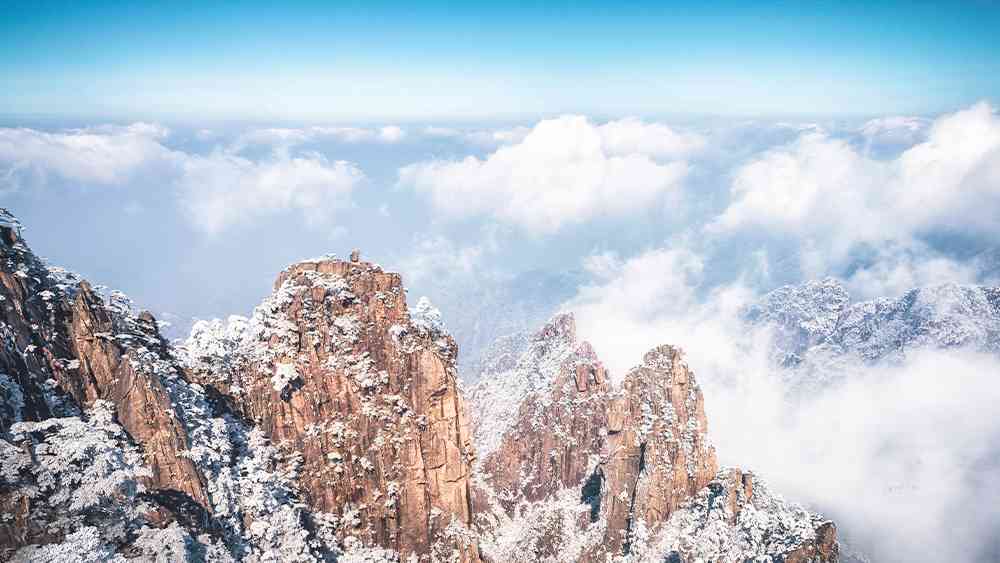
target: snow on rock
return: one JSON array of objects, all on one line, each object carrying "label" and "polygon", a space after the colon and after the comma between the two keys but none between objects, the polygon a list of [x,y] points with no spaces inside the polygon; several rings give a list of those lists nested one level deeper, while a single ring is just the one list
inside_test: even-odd
[{"label": "snow on rock", "polygon": [[410,312],[410,317],[413,324],[424,328],[427,330],[440,332],[444,330],[444,327],[440,310],[435,307],[425,295],[418,300],[417,304]]},{"label": "snow on rock", "polygon": [[479,459],[483,459],[499,447],[504,434],[517,422],[517,413],[522,402],[532,393],[547,391],[558,375],[564,363],[575,356],[586,355],[583,348],[579,348],[576,336],[575,320],[571,314],[562,314],[551,319],[544,327],[533,334],[526,348],[514,364],[495,364],[502,369],[494,373],[483,373],[480,377],[480,382],[469,389],[468,398],[473,419],[474,437]]},{"label": "snow on rock", "polygon": [[294,364],[285,362],[287,363],[278,363],[275,368],[275,373],[270,380],[274,390],[278,392],[284,396],[289,385],[300,378]]},{"label": "snow on rock", "polygon": [[[249,422],[262,429],[282,454],[299,459],[295,480],[313,514],[322,514],[316,536],[350,554],[353,547],[391,549],[404,559],[448,552],[462,561],[479,561],[474,539],[464,532],[471,521],[469,479],[474,455],[458,385],[455,343],[442,327],[439,312],[425,298],[408,311],[400,276],[367,262],[330,259],[294,264],[277,276],[274,292],[263,300],[244,325],[232,330],[233,321],[200,323],[180,351],[193,379],[226,397]],[[260,526],[251,529],[256,544],[267,538],[267,530]]]},{"label": "snow on rock", "polygon": [[627,561],[699,562],[703,561],[736,562],[744,561],[798,563],[817,561],[837,561],[836,527],[830,522],[794,504],[790,504],[774,493],[756,476],[733,469],[720,471],[716,478],[672,515],[661,531],[649,538]]},{"label": "snow on rock", "polygon": [[[74,274],[42,263],[13,230],[0,227],[0,295],[8,306],[0,308],[0,415],[4,424],[0,429],[0,559],[49,560],[117,560],[122,553],[169,552],[180,554],[182,542],[191,561],[318,561],[318,554],[336,552],[336,546],[317,544],[294,482],[294,470],[270,448],[254,444],[250,428],[224,405],[210,398],[205,388],[189,380],[172,347],[163,339],[151,314],[138,312],[122,292],[101,293]],[[271,531],[266,538],[249,538],[245,528],[263,523]],[[188,534],[183,538],[162,526],[176,521]]]},{"label": "snow on rock", "polygon": [[771,327],[775,335],[772,354],[777,364],[795,369],[799,375],[807,374],[814,379],[830,379],[854,362],[870,363],[899,362],[911,351],[921,348],[949,348],[966,347],[989,353],[1000,353],[1000,288],[951,284],[911,289],[898,298],[880,298],[852,304],[845,289],[836,280],[827,280],[783,287],[768,294],[747,309],[745,317],[752,325]]}]

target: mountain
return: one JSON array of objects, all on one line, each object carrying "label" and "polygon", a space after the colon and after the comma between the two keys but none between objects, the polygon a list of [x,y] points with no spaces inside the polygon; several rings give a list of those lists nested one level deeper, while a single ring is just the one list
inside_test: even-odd
[{"label": "mountain", "polygon": [[274,293],[255,309],[250,319],[231,318],[226,326],[203,323],[196,326],[186,348],[193,380],[215,389],[247,419],[298,461],[297,482],[307,505],[329,522],[338,543],[376,545],[397,551],[403,558],[458,553],[460,561],[479,561],[474,542],[465,542],[462,528],[471,522],[469,480],[473,451],[462,397],[457,389],[456,344],[429,315],[427,302],[412,317],[408,310],[400,277],[354,257],[351,261],[327,259],[297,263],[278,275]]},{"label": "mountain", "polygon": [[790,367],[828,364],[831,358],[847,357],[869,363],[900,360],[911,350],[919,348],[969,348],[992,353],[1000,352],[1000,287],[949,284],[913,289],[896,298],[882,298],[852,303],[846,290],[837,280],[829,279],[775,289],[747,309],[744,317],[753,324],[771,327],[775,332],[774,356],[780,364]]},{"label": "mountain", "polygon": [[105,561],[129,559],[183,561],[391,561],[410,556],[478,562],[475,538],[463,530],[470,520],[469,480],[472,452],[456,378],[454,341],[425,317],[410,318],[399,277],[362,262],[328,259],[294,265],[279,276],[274,292],[248,318],[202,327],[184,350],[173,347],[162,338],[150,313],[137,313],[122,293],[100,294],[80,278],[42,263],[21,240],[17,222],[7,215],[0,227],[0,328],[5,342],[0,353],[0,448],[4,448],[0,470],[0,554],[16,561]]},{"label": "mountain", "polygon": [[469,393],[474,433],[480,448],[480,470],[476,476],[474,497],[483,553],[491,561],[706,561],[837,561],[837,546],[833,524],[770,493],[757,477],[733,469],[720,471],[708,435],[702,393],[680,350],[670,346],[655,347],[619,383],[612,380],[589,344],[577,340],[573,315],[562,313],[529,338],[518,360],[492,363],[498,371],[484,373]]},{"label": "mountain", "polygon": [[588,343],[577,341],[573,316],[559,315],[535,334],[506,337],[483,362],[482,381],[466,393],[458,379],[457,344],[443,329],[440,312],[424,298],[410,309],[400,277],[353,255],[347,261],[327,256],[294,264],[279,274],[272,291],[249,316],[197,323],[185,343],[173,345],[161,336],[158,322],[119,292],[102,292],[72,273],[44,264],[22,240],[16,218],[0,211],[0,535],[0,559],[15,561],[360,562],[655,561],[836,561],[837,545],[834,524],[774,496],[753,474],[719,469],[709,440],[701,390],[678,348],[657,346],[621,381],[613,381]]}]

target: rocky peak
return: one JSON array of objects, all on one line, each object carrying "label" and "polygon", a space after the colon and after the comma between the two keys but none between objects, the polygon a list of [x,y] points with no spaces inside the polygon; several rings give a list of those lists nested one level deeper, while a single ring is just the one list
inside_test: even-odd
[{"label": "rocky peak", "polygon": [[679,349],[669,346],[660,346],[644,354],[643,363],[627,373],[619,391],[615,393],[609,405],[606,477],[609,494],[607,511],[608,527],[607,540],[611,548],[629,554],[636,524],[640,520],[648,527],[654,528],[666,520],[679,504],[705,486],[715,475],[717,468],[715,452],[708,439],[703,396]]},{"label": "rocky peak", "polygon": [[478,551],[465,526],[471,521],[468,481],[473,453],[455,375],[454,341],[436,325],[411,320],[400,278],[372,264],[324,258],[295,264],[277,277],[276,289],[249,317],[200,323],[185,348],[176,350],[161,337],[152,314],[135,311],[126,295],[101,292],[71,273],[44,265],[22,241],[15,220],[0,220],[0,460],[0,560],[71,560],[73,556],[151,558],[170,552],[177,560],[314,562],[343,556],[478,561]]},{"label": "rocky peak", "polygon": [[559,315],[532,335],[511,336],[491,365],[497,369],[472,390],[476,436],[484,454],[477,459],[456,372],[457,346],[443,327],[440,312],[425,298],[409,310],[400,276],[363,261],[356,251],[348,261],[327,256],[294,264],[278,275],[273,290],[249,316],[198,322],[180,349],[163,340],[151,313],[137,312],[125,294],[103,291],[69,272],[46,265],[23,242],[16,219],[0,209],[0,559],[68,561],[83,556],[98,560],[174,558],[179,561],[314,562],[330,560],[496,562],[768,560],[832,562],[837,555],[833,525],[772,495],[756,477],[736,471],[717,473],[700,389],[678,348],[656,347],[615,387],[590,344],[578,340],[572,314]]},{"label": "rocky peak", "polygon": [[471,387],[468,395],[475,417],[473,422],[475,441],[481,459],[500,446],[503,436],[518,421],[518,410],[525,399],[535,393],[546,393],[557,379],[570,366],[595,363],[596,356],[589,344],[577,342],[575,320],[572,314],[560,314],[552,319],[527,339],[527,343],[520,355],[515,361],[508,360],[495,364],[503,369],[484,378],[477,384]]},{"label": "rocky peak", "polygon": [[[0,502],[13,517],[0,520],[0,550],[61,541],[84,522],[98,526],[94,543],[122,541],[129,526],[164,525],[211,507],[205,473],[197,467],[191,454],[198,420],[205,414],[203,399],[190,389],[150,313],[135,313],[127,297],[116,291],[104,296],[74,274],[44,265],[21,240],[18,223],[4,210],[0,224],[0,333],[4,339],[0,359],[0,431],[3,447],[16,446],[5,454],[6,470],[0,490]],[[107,509],[116,503],[121,510]]]},{"label": "rocky peak", "polygon": [[694,561],[782,561],[788,563],[832,563],[838,560],[839,550],[836,527],[833,523],[796,505],[789,503],[769,490],[766,484],[754,474],[731,468],[720,471],[709,484],[680,505],[665,525],[657,540],[640,547],[639,560],[659,560],[674,563]]},{"label": "rocky peak", "polygon": [[429,557],[437,551],[460,553],[462,560],[477,560],[475,543],[458,536],[471,519],[469,480],[474,454],[455,368],[456,352],[453,340],[436,324],[411,318],[399,275],[360,260],[344,261],[330,258],[296,263],[277,276],[274,293],[256,308],[251,318],[230,320],[241,328],[220,330],[219,338],[207,337],[204,325],[186,347],[196,378],[230,398],[231,403],[284,450],[302,458],[298,482],[310,506],[332,518],[340,541],[388,547],[405,556]]},{"label": "rocky peak", "polygon": [[177,490],[204,506],[208,501],[203,485],[203,479],[190,460],[181,455],[188,449],[188,435],[171,407],[170,397],[162,378],[180,376],[152,316],[147,311],[136,316],[127,297],[114,291],[106,299],[96,293],[90,284],[70,274],[47,268],[21,240],[16,222],[8,219],[0,228],[3,269],[0,273],[0,300],[3,304],[0,322],[6,335],[7,352],[0,357],[0,371],[14,377],[22,396],[28,398],[24,408],[11,422],[77,414],[99,400],[110,401],[117,414],[116,419],[133,439],[144,445],[145,460],[152,471],[147,483],[152,488]]},{"label": "rocky peak", "polygon": [[[675,513],[682,512],[717,479],[717,459],[709,440],[702,392],[680,349],[665,344],[648,351],[617,387],[609,383],[607,373],[589,344],[576,341],[571,315],[560,316],[538,331],[514,369],[483,379],[474,391],[474,418],[487,416],[495,402],[480,402],[497,396],[500,388],[517,410],[512,422],[505,427],[496,448],[485,450],[477,509],[485,556],[492,561],[658,561],[671,552],[664,542]],[[516,371],[537,369],[538,348],[561,351],[559,367],[551,377],[532,381],[547,384],[529,388],[507,383],[530,379],[530,374]],[[760,549],[776,551],[788,556],[807,542],[779,544],[757,539]],[[790,521],[814,532],[813,521],[804,510]],[[726,534],[737,534],[738,520],[734,515],[727,522]],[[753,481],[740,478],[745,496],[752,494]],[[699,561],[679,553],[677,561]],[[802,538],[813,538],[803,530]]]}]

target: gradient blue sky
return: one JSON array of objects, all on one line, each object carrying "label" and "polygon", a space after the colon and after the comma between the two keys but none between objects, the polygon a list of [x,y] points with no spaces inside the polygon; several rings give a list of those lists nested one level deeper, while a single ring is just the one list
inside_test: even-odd
[{"label": "gradient blue sky", "polygon": [[703,114],[840,114],[935,113],[1000,96],[1000,4],[993,2],[849,2],[631,2],[627,6],[604,2],[505,3],[407,2],[295,2],[283,7],[260,2],[166,2],[145,4],[118,2],[5,2],[0,27],[0,113],[8,116],[98,117],[124,119],[256,119],[311,120],[527,118],[576,111],[597,116]]}]

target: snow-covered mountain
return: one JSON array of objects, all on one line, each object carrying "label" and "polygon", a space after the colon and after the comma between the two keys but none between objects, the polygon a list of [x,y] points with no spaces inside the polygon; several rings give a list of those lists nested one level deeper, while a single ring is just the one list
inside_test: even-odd
[{"label": "snow-covered mountain", "polygon": [[274,291],[249,318],[200,326],[186,347],[177,349],[163,339],[151,314],[137,311],[122,293],[101,294],[74,275],[42,263],[22,241],[17,222],[4,211],[0,231],[0,556],[2,560],[63,562],[94,561],[394,561],[411,556],[436,560],[480,561],[474,539],[463,526],[469,523],[467,427],[456,378],[454,342],[436,326],[429,306],[409,315],[399,277],[358,261],[327,260],[299,263],[282,273]]},{"label": "snow-covered mountain", "polygon": [[477,516],[484,555],[495,561],[816,561],[837,561],[836,533],[833,524],[770,493],[758,478],[735,469],[718,471],[714,448],[710,445],[701,389],[679,350],[669,346],[655,347],[617,386],[609,382],[606,371],[590,345],[577,339],[573,315],[559,314],[529,338],[499,340],[477,384],[469,390],[470,409],[480,457],[476,480]]},{"label": "snow-covered mountain", "polygon": [[786,286],[770,292],[746,311],[746,319],[754,324],[771,327],[775,330],[774,355],[779,364],[790,367],[806,364],[822,365],[830,359],[844,357],[870,363],[898,361],[910,351],[920,348],[967,348],[994,353],[1000,352],[1000,287],[949,284],[912,289],[897,298],[882,298],[852,303],[848,292],[838,281],[829,278],[793,286]]},{"label": "snow-covered mountain", "polygon": [[297,263],[280,273],[272,291],[249,316],[198,323],[181,347],[165,341],[152,314],[139,312],[121,292],[102,293],[74,274],[46,265],[24,244],[16,218],[0,213],[0,550],[4,561],[358,562],[659,561],[744,560],[829,562],[837,559],[834,525],[773,495],[752,475],[718,469],[708,435],[701,390],[679,351],[667,345],[651,350],[620,385],[612,385],[592,348],[577,340],[572,316],[558,316],[534,335],[505,337],[483,361],[483,380],[466,395],[458,379],[456,342],[443,330],[440,313],[425,299],[409,309],[400,276],[352,256],[348,261],[329,257]]}]

